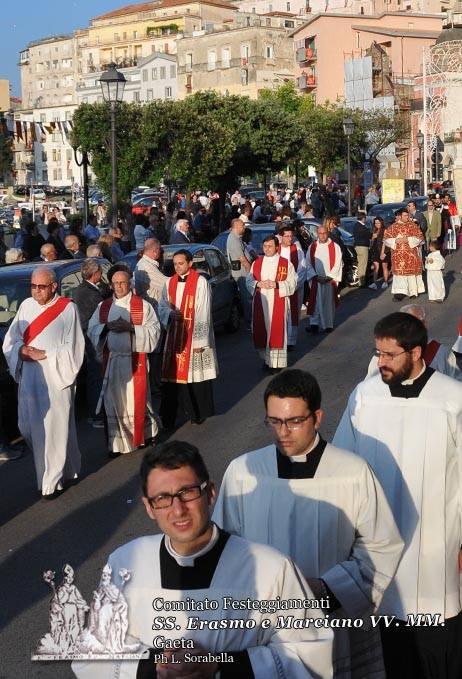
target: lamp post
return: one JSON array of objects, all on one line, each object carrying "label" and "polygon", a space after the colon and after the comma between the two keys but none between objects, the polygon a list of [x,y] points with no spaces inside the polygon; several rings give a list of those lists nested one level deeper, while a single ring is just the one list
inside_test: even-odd
[{"label": "lamp post", "polygon": [[88,166],[91,164],[88,158],[88,154],[85,150],[81,152],[82,157],[79,162],[77,154],[78,148],[77,146],[73,146],[75,164],[79,167],[82,167],[83,179],[84,205],[84,229],[88,223],[89,213],[88,171]]},{"label": "lamp post", "polygon": [[116,65],[113,63],[109,65],[108,70],[103,73],[100,79],[101,88],[104,100],[110,105],[111,119],[111,152],[112,174],[112,198],[111,202],[112,208],[112,223],[113,227],[117,227],[117,170],[116,147],[116,104],[123,101],[123,94],[126,81],[125,76],[116,69]]},{"label": "lamp post", "polygon": [[354,123],[352,119],[348,117],[343,120],[343,130],[345,135],[347,139],[347,166],[348,188],[348,216],[351,216],[351,169],[350,146],[350,138],[354,131]]},{"label": "lamp post", "polygon": [[420,182],[420,195],[424,195],[424,187],[423,189],[424,184],[422,156],[423,147],[424,143],[424,135],[420,129],[416,135],[416,139],[419,151],[419,160]]}]

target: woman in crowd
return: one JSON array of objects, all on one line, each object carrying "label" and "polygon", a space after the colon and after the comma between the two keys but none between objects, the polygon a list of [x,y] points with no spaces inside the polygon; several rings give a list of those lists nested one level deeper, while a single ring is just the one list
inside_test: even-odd
[{"label": "woman in crowd", "polygon": [[386,248],[383,242],[384,237],[385,225],[383,219],[378,216],[374,218],[370,249],[370,260],[372,261],[373,273],[373,282],[369,286],[370,289],[377,289],[377,281],[381,264],[382,267],[383,277],[382,289],[387,289],[391,265],[389,248]]}]

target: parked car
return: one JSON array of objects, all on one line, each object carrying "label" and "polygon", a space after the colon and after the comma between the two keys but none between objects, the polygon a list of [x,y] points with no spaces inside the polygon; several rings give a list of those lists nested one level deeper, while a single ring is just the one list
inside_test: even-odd
[{"label": "parked car", "polygon": [[[358,284],[359,280],[357,274],[357,258],[352,236],[342,228],[338,228],[346,249],[344,255],[343,280],[343,285],[354,286]],[[252,247],[258,255],[263,255],[263,240],[268,235],[274,234],[280,228],[281,222],[258,225],[246,224],[252,230]],[[317,228],[320,224],[316,220],[304,219],[302,220],[306,235],[306,242],[309,244],[317,239]],[[226,247],[229,230],[220,234],[212,241],[212,245],[217,246],[226,257]]]},{"label": "parked car", "polygon": [[159,193],[155,193],[145,194],[143,193],[134,198],[132,202],[132,214],[134,215],[149,214],[152,207],[159,205],[159,198],[163,195]]},{"label": "parked car", "polygon": [[[212,288],[212,313],[214,328],[224,327],[227,332],[236,332],[240,327],[241,308],[237,286],[232,276],[229,264],[226,258],[219,249],[211,245],[198,243],[181,246],[177,245],[163,245],[163,271],[165,275],[172,276],[174,272],[173,265],[173,255],[180,249],[187,249],[193,255],[193,267],[208,279]],[[126,255],[121,261],[127,263],[133,273],[137,262],[137,254],[135,250]]]}]

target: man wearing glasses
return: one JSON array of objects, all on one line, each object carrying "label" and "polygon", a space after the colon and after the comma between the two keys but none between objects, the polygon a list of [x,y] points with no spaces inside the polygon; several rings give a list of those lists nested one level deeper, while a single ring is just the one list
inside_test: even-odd
[{"label": "man wearing glasses", "polygon": [[3,351],[11,374],[19,385],[18,404],[19,428],[28,446],[33,452],[39,490],[45,499],[54,499],[62,492],[65,481],[76,478],[80,471],[80,454],[76,435],[74,409],[75,381],[83,360],[85,344],[76,308],[72,301],[58,295],[55,273],[52,269],[44,266],[38,266],[34,270],[31,281],[31,296],[22,303],[5,337]]},{"label": "man wearing glasses", "polygon": [[[270,545],[292,558],[302,572],[317,597],[330,597],[330,617],[349,618],[364,618],[368,630],[369,616],[375,612],[394,574],[401,552],[402,544],[380,484],[366,463],[351,453],[335,448],[322,439],[318,432],[322,421],[321,392],[316,379],[307,372],[293,369],[282,372],[271,380],[265,392],[266,424],[275,443],[262,449],[248,453],[232,461],[225,473],[214,513],[214,520],[226,530],[254,541]],[[334,676],[348,676],[360,665],[363,672],[357,676],[379,676],[383,668],[379,634],[372,631],[335,629]]]},{"label": "man wearing glasses", "polygon": [[[197,448],[188,443],[172,440],[146,452],[141,467],[142,500],[149,518],[156,522],[162,533],[136,539],[116,550],[108,559],[114,573],[125,567],[132,574],[123,592],[128,604],[129,634],[151,649],[149,660],[74,663],[73,669],[78,679],[155,679],[206,679],[218,676],[222,679],[248,679],[262,677],[286,677],[292,679],[326,679],[332,676],[332,632],[326,626],[312,624],[300,629],[309,618],[325,624],[321,609],[294,605],[284,612],[271,610],[279,602],[314,602],[312,593],[292,563],[276,550],[230,535],[211,522],[210,515],[215,499],[215,488]],[[276,628],[279,615],[291,615],[298,622],[290,628]],[[162,624],[161,620],[172,620],[172,624]]]},{"label": "man wearing glasses", "polygon": [[[462,533],[461,522],[462,384],[428,366],[422,357],[427,345],[427,332],[423,323],[413,315],[398,312],[387,316],[377,323],[374,332],[380,374],[361,382],[352,393],[334,438],[335,443],[352,450],[370,464],[383,487],[405,545],[404,551],[392,585],[385,593],[380,613],[395,617],[393,625],[381,629],[387,677],[405,677],[409,679],[459,679],[462,675],[462,623],[460,577]],[[412,624],[418,614],[434,616],[432,626],[425,627]]]}]

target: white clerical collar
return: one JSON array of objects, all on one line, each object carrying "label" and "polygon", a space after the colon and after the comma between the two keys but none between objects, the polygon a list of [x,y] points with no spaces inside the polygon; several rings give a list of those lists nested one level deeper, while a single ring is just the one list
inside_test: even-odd
[{"label": "white clerical collar", "polygon": [[299,455],[293,456],[288,456],[289,460],[294,463],[301,462],[306,462],[307,455],[318,445],[320,440],[319,433],[316,433],[315,439],[311,445],[306,451]]},{"label": "white clerical collar", "polygon": [[219,537],[219,532],[216,525],[212,523],[213,529],[211,539],[202,549],[195,553],[190,555],[180,555],[172,548],[170,537],[165,534],[165,546],[170,555],[175,559],[179,566],[186,567],[193,567],[195,559],[209,552],[215,545]]},{"label": "white clerical collar", "polygon": [[57,301],[58,297],[59,297],[57,293],[55,293],[54,297],[45,304],[43,305],[38,305],[42,308],[40,309],[45,309],[51,306]]},{"label": "white clerical collar", "polygon": [[272,255],[274,256],[269,256],[265,255],[265,258],[269,260],[273,261],[280,256],[276,253],[276,254]]},{"label": "white clerical collar", "polygon": [[422,376],[426,369],[426,365],[424,360],[422,358],[423,367],[419,374],[415,377],[411,379],[404,380],[404,381],[400,383],[403,385],[411,385],[415,382],[414,381],[418,379]]},{"label": "white clerical collar", "polygon": [[132,293],[130,290],[126,295],[120,298],[117,298],[114,294],[113,297],[113,302],[117,304],[119,304],[123,306],[128,304],[130,300]]}]

